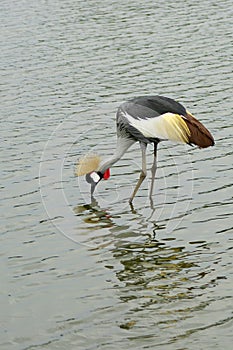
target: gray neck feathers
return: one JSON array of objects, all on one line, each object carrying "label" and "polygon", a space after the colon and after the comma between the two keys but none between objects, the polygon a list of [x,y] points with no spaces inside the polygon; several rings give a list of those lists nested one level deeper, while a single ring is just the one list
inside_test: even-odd
[{"label": "gray neck feathers", "polygon": [[107,169],[112,167],[112,165],[116,163],[124,154],[131,145],[135,143],[134,139],[124,138],[119,137],[117,140],[116,150],[115,151],[113,155],[107,159],[106,159],[101,162],[98,170],[102,173],[104,173]]}]

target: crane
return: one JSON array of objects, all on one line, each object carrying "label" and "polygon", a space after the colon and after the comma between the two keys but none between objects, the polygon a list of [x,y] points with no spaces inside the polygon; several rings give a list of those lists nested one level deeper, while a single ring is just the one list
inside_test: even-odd
[{"label": "crane", "polygon": [[146,155],[147,144],[151,143],[154,145],[153,162],[151,170],[152,178],[149,196],[152,197],[155,177],[157,166],[157,150],[159,142],[169,140],[178,143],[182,143],[192,145],[196,145],[200,148],[205,148],[214,145],[214,138],[204,125],[193,116],[183,105],[171,98],[157,95],[155,96],[139,96],[122,103],[119,107],[116,114],[117,142],[114,154],[109,158],[102,161],[97,156],[85,157],[79,162],[76,171],[76,176],[86,175],[86,181],[91,184],[91,195],[92,197],[97,184],[103,179],[107,180],[110,175],[110,169],[124,154],[135,142],[139,142],[142,156],[142,165],[140,175],[129,201],[131,204],[147,174]]}]

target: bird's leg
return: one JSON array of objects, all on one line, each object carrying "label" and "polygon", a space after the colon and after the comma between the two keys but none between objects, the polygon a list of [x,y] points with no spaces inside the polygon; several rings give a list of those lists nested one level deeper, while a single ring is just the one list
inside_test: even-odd
[{"label": "bird's leg", "polygon": [[157,143],[154,143],[154,155],[153,164],[151,170],[152,177],[150,191],[149,198],[152,200],[153,189],[154,187],[155,176],[157,168]]},{"label": "bird's leg", "polygon": [[147,171],[146,168],[146,152],[147,144],[142,142],[140,142],[140,144],[142,155],[142,168],[139,179],[136,185],[132,195],[131,196],[129,200],[129,203],[133,203],[132,202],[137,192],[140,187],[146,176]]}]

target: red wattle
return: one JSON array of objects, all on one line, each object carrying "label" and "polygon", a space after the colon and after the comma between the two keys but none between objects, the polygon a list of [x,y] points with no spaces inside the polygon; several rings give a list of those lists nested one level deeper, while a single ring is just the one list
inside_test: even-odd
[{"label": "red wattle", "polygon": [[104,181],[105,180],[109,179],[110,175],[110,169],[107,169],[104,174],[103,177]]}]

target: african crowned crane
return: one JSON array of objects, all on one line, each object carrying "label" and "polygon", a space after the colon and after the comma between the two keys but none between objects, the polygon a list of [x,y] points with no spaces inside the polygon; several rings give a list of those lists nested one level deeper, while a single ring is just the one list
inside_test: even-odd
[{"label": "african crowned crane", "polygon": [[112,157],[102,161],[94,157],[83,159],[78,165],[76,175],[86,175],[87,182],[91,184],[91,195],[92,197],[96,186],[102,179],[108,179],[110,175],[109,168],[120,159],[130,146],[139,141],[142,154],[142,167],[139,179],[129,200],[131,204],[147,173],[146,164],[146,149],[148,143],[154,143],[154,155],[153,164],[151,169],[152,175],[152,179],[150,191],[150,198],[152,195],[156,170],[157,146],[160,141],[168,140],[180,143],[186,143],[190,145],[196,145],[200,148],[204,148],[215,145],[213,137],[207,129],[181,104],[170,98],[156,95],[158,96],[140,96],[123,103],[119,106],[116,117],[117,129],[117,143],[115,152]]}]

